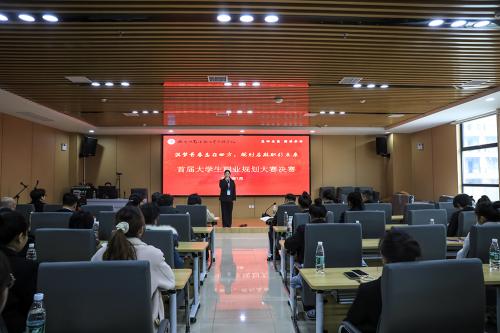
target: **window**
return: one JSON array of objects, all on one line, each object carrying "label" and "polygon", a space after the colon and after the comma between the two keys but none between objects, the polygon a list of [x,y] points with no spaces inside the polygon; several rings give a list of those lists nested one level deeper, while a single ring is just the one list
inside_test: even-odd
[{"label": "window", "polygon": [[499,200],[499,186],[498,153],[497,116],[493,115],[482,118],[466,122],[461,125],[461,148],[462,170],[462,188],[463,192],[473,196],[475,200],[485,194],[493,201]]}]

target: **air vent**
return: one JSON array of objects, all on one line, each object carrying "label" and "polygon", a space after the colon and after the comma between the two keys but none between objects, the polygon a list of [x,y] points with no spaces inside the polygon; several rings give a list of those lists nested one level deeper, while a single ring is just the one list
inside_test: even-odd
[{"label": "air vent", "polygon": [[47,122],[53,122],[54,120],[37,114],[32,112],[15,112],[19,115],[30,118],[40,121]]},{"label": "air vent", "polygon": [[129,117],[139,117],[139,114],[138,113],[134,113],[131,112],[127,113],[123,113],[124,116]]},{"label": "air vent", "polygon": [[455,88],[460,90],[475,89],[485,88],[489,86],[489,80],[479,80],[475,79],[477,80],[472,80],[459,85],[454,86]]},{"label": "air vent", "polygon": [[358,83],[364,78],[360,77],[343,77],[339,82],[339,84],[348,85],[353,85]]},{"label": "air vent", "polygon": [[65,78],[71,82],[75,84],[90,84],[92,81],[86,77],[84,76],[66,76]]},{"label": "air vent", "polygon": [[208,76],[208,82],[220,82],[224,83],[225,82],[229,82],[228,76],[218,76],[214,75],[212,76]]}]

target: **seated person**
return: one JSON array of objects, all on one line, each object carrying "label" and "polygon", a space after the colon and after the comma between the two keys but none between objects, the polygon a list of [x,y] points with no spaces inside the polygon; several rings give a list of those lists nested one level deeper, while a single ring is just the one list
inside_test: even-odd
[{"label": "seated person", "polygon": [[332,189],[326,189],[322,194],[323,204],[329,204],[336,203],[336,200],[334,192]]},{"label": "seated person", "polygon": [[453,201],[453,205],[457,210],[452,213],[449,224],[447,230],[447,237],[453,237],[458,236],[458,222],[459,216],[462,211],[472,211],[475,209],[472,205],[472,200],[470,196],[466,194],[459,194],[454,197]]},{"label": "seated person", "polygon": [[[187,205],[202,205],[202,198],[196,193],[189,195],[187,201]],[[216,222],[216,220],[215,215],[207,208],[207,223],[211,223]]]},{"label": "seated person", "polygon": [[[274,247],[273,244],[273,226],[277,226],[277,215],[275,214],[273,218],[269,220],[269,229],[268,233],[269,243],[269,251],[267,259],[268,261],[272,260],[272,252]],[[284,202],[280,207],[283,206],[291,205],[295,206],[296,204],[296,198],[294,194],[289,193],[285,195]]]},{"label": "seated person", "polygon": [[[382,307],[381,286],[381,278],[372,281],[360,284],[354,301],[349,310],[345,319],[357,328],[364,333],[376,333]],[[421,256],[421,251],[418,242],[414,240],[405,232],[393,230],[389,230],[381,240],[379,246],[380,253],[384,264],[402,262],[410,262],[414,261]]]},{"label": "seated person", "polygon": [[[500,221],[500,214],[496,208],[494,207],[492,202],[488,200],[483,200],[479,199],[474,210],[477,218],[477,222],[479,225],[492,224],[498,224]],[[469,233],[466,237],[464,241],[463,247],[457,254],[457,259],[467,258],[470,247],[470,242]]]},{"label": "seated person", "polygon": [[[4,254],[0,252],[0,314],[2,313],[6,305],[7,300],[9,295],[9,290],[13,287],[15,283],[15,279],[12,273],[9,262],[7,258]],[[1,327],[3,324],[0,316],[0,332],[6,332],[6,328]]]},{"label": "seated person", "polygon": [[302,213],[307,213],[309,212],[309,208],[312,204],[312,200],[310,195],[306,192],[304,191],[300,197],[299,195],[298,202],[298,203]]},{"label": "seated person", "polygon": [[78,199],[74,194],[70,193],[65,193],[63,196],[63,207],[60,209],[56,211],[59,212],[75,212],[77,209],[78,203]]},{"label": "seated person", "polygon": [[86,211],[81,210],[73,213],[69,221],[69,228],[72,229],[93,229],[94,222],[94,218],[92,214],[91,213]]},{"label": "seated person", "polygon": [[0,200],[0,212],[7,211],[15,211],[16,207],[16,200],[10,197],[2,197]]},{"label": "seated person", "polygon": [[29,225],[21,214],[14,211],[0,213],[0,251],[8,258],[12,272],[16,282],[10,290],[6,306],[2,314],[9,333],[20,333],[25,331],[25,327],[27,315],[33,300],[33,296],[36,290],[38,263],[27,259],[20,255],[28,240],[28,231]]},{"label": "seated person", "polygon": [[169,230],[173,233],[174,253],[174,265],[176,269],[183,268],[184,264],[184,260],[180,256],[176,249],[178,246],[178,234],[177,230],[173,227],[168,225],[158,225],[160,211],[156,204],[148,203],[141,206],[140,208],[143,214],[147,230]]},{"label": "seated person", "polygon": [[154,192],[151,197],[151,203],[157,204],[162,194],[159,192]]},{"label": "seated person", "polygon": [[160,209],[160,214],[179,214],[179,211],[173,207],[174,201],[174,197],[169,194],[162,194],[158,201],[157,200],[157,204]]},{"label": "seated person", "polygon": [[[362,197],[360,192],[350,192],[347,198],[349,208],[348,211],[361,211],[365,210],[365,209]],[[344,223],[345,219],[345,214],[343,211],[340,218],[339,223]]]},{"label": "seated person", "polygon": [[137,194],[131,194],[129,198],[129,200],[126,205],[126,206],[130,206],[137,207],[137,208],[143,203],[143,199]]},{"label": "seated person", "polygon": [[164,310],[162,298],[160,290],[169,290],[175,288],[175,277],[173,272],[169,265],[165,262],[163,254],[160,250],[141,241],[140,237],[144,234],[145,224],[144,217],[139,208],[131,206],[125,206],[116,213],[116,230],[112,235],[110,241],[96,252],[91,261],[96,262],[110,260],[146,260],[150,263],[153,323],[157,324],[164,319]]},{"label": "seated person", "polygon": [[373,191],[367,190],[366,190],[362,192],[362,197],[363,203],[376,203],[373,199]]},{"label": "seated person", "polygon": [[30,192],[31,201],[30,203],[34,205],[35,211],[36,212],[43,212],[46,198],[46,193],[45,189],[38,188],[37,190],[36,188]]}]

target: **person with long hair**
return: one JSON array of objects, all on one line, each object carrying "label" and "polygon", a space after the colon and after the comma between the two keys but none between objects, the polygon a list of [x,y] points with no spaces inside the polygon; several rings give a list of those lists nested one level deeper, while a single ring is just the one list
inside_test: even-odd
[{"label": "person with long hair", "polygon": [[[365,210],[363,199],[361,193],[356,191],[357,192],[352,192],[348,194],[347,201],[349,206],[348,211],[361,211]],[[340,218],[339,223],[344,223],[345,219],[345,214],[343,211]]]},{"label": "person with long hair", "polygon": [[298,199],[298,203],[300,208],[303,213],[308,213],[309,211],[310,206],[312,205],[312,201],[311,197],[308,192],[304,191]]},{"label": "person with long hair", "polygon": [[450,221],[447,228],[447,237],[453,237],[457,236],[458,232],[458,221],[460,213],[464,211],[474,211],[474,207],[472,205],[472,199],[469,195],[465,194],[459,194],[454,197],[453,201],[453,205],[456,210],[451,214]]},{"label": "person with long hair", "polygon": [[91,260],[95,262],[97,261],[118,260],[147,260],[150,264],[151,278],[152,306],[153,320],[157,325],[164,317],[164,308],[160,290],[167,290],[175,288],[175,276],[170,266],[165,262],[163,254],[160,250],[141,241],[145,228],[145,224],[144,217],[139,208],[132,206],[125,206],[116,213],[116,230],[107,244],[98,250]]}]

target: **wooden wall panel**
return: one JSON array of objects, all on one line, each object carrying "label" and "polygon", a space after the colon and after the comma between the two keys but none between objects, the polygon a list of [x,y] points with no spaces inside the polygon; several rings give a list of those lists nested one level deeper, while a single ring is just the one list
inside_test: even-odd
[{"label": "wooden wall panel", "polygon": [[[62,198],[62,196],[72,185],[77,184],[70,181],[70,154],[69,149],[70,139],[70,135],[66,133],[60,132],[56,132],[55,141],[55,145],[54,149],[55,151],[54,170],[54,196],[57,198]],[[68,144],[68,151],[61,151],[61,144]]]},{"label": "wooden wall panel", "polygon": [[407,134],[392,134],[389,138],[389,143],[391,156],[387,167],[388,172],[387,179],[388,177],[387,186],[387,195],[389,196],[393,193],[401,191],[412,193],[413,189],[412,174],[412,148],[411,135]]},{"label": "wooden wall panel", "polygon": [[162,137],[157,135],[149,137],[151,141],[150,150],[151,161],[150,164],[150,187],[151,193],[156,192],[162,192]]},{"label": "wooden wall panel", "polygon": [[[434,178],[432,157],[433,159],[432,131],[431,129],[419,132],[412,135],[411,144],[413,165],[412,166],[412,184],[413,192],[416,197],[416,200],[432,200],[434,197],[434,191],[432,182]],[[424,150],[417,150],[417,144],[424,144]]]},{"label": "wooden wall panel", "polygon": [[356,181],[356,175],[355,170],[356,158],[355,149],[356,149],[354,136],[323,136],[323,157],[322,161],[323,185],[344,186],[355,185]]},{"label": "wooden wall panel", "polygon": [[149,188],[151,168],[150,145],[151,144],[149,136],[118,136],[116,140],[116,170],[123,173],[121,181],[121,192],[123,196],[124,191],[128,197],[130,193],[131,188],[141,188],[145,187]]},{"label": "wooden wall panel", "polygon": [[457,125],[445,125],[432,129],[433,149],[433,159],[432,157],[433,168],[434,200],[438,200],[440,195],[456,195],[459,191],[459,179],[458,175],[459,171],[459,166],[457,162],[457,157],[459,153],[459,147],[457,144]]},{"label": "wooden wall panel", "polygon": [[[98,138],[98,143],[96,151],[96,156],[88,157],[85,160],[85,166],[86,182],[92,183],[96,186],[103,185],[109,181],[114,185],[115,183],[117,168],[117,139],[113,136],[104,136]],[[84,159],[80,159],[81,162]]]},{"label": "wooden wall panel", "polygon": [[[311,176],[311,192],[313,197],[319,194],[319,189],[323,183],[323,136],[311,136],[310,146],[311,162],[310,168]],[[283,202],[283,199],[281,197],[276,201],[279,203]]]},{"label": "wooden wall panel", "polygon": [[386,167],[386,158],[383,157],[376,154],[376,140],[374,136],[355,136],[355,170],[356,180],[355,185],[360,186],[370,186],[381,192],[382,198],[386,192],[386,176],[387,172]]},{"label": "wooden wall panel", "polygon": [[[3,156],[2,155],[2,148],[3,130],[3,114],[0,113],[0,182],[2,179],[2,163],[1,161]],[[0,186],[0,192],[2,191],[1,187],[1,183]]]},{"label": "wooden wall panel", "polygon": [[37,124],[33,124],[32,145],[32,159],[31,180],[31,184],[36,184],[36,181],[39,180],[39,187],[46,189],[46,201],[50,203],[56,203],[61,202],[62,198],[58,195],[56,197],[54,189],[55,174],[55,156],[56,132],[54,129]]}]

